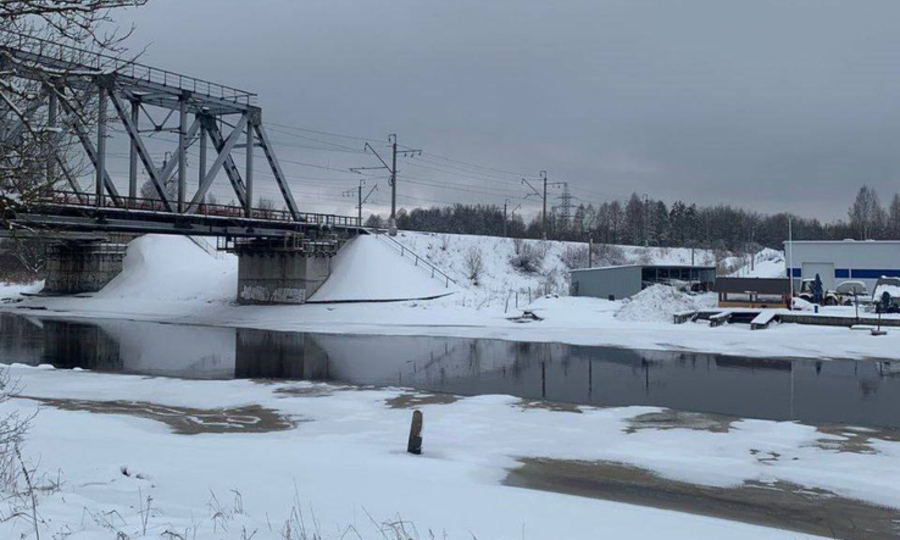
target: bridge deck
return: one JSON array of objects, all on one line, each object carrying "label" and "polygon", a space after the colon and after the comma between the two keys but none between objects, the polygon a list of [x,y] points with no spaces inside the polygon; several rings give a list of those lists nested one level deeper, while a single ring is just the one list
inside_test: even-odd
[{"label": "bridge deck", "polygon": [[196,212],[182,214],[164,211],[160,201],[148,199],[124,199],[124,206],[116,206],[106,199],[103,206],[99,206],[94,195],[70,192],[57,192],[30,205],[11,219],[12,227],[20,229],[41,229],[55,231],[151,233],[200,236],[257,237],[285,236],[300,233],[311,235],[323,231],[359,232],[361,227],[357,217],[315,213],[300,213],[296,221],[288,211],[255,208],[247,215],[244,209],[236,206],[212,204],[200,204]]}]

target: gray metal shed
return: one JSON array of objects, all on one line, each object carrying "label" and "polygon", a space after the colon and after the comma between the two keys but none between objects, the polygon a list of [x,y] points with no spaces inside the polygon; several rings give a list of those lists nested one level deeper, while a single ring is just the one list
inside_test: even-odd
[{"label": "gray metal shed", "polygon": [[648,286],[659,283],[687,282],[692,284],[692,288],[700,290],[710,290],[715,282],[715,267],[710,267],[683,265],[625,265],[575,270],[570,272],[571,282],[571,295],[604,298],[615,300],[632,296]]}]

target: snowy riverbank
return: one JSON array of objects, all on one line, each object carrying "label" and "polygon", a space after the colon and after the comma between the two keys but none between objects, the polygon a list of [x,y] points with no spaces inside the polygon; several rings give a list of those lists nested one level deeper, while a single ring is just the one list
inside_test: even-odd
[{"label": "snowy riverbank", "polygon": [[[342,538],[352,526],[366,538],[377,536],[375,523],[403,519],[418,530],[417,538],[443,538],[596,538],[599,530],[609,538],[656,539],[666,530],[666,538],[801,539],[809,536],[687,514],[506,486],[503,479],[526,458],[631,465],[672,481],[729,489],[747,485],[798,486],[798,497],[806,490],[900,508],[900,494],[893,479],[900,475],[900,445],[874,432],[835,432],[792,423],[674,415],[655,408],[542,407],[510,397],[492,396],[461,398],[415,395],[399,390],[363,390],[308,383],[262,383],[247,381],[191,381],[17,367],[11,370],[26,392],[2,407],[27,416],[41,407],[25,445],[25,456],[40,468],[42,483],[61,481],[59,486],[38,495],[42,534],[48,538],[61,531],[83,540],[105,539],[122,531],[129,538],[165,538],[165,530],[188,538],[209,539],[280,539],[292,512],[302,511],[308,535],[314,530],[326,538]],[[425,455],[415,457],[404,453],[411,406],[425,411]],[[5,538],[29,529],[26,518],[0,524]]]},{"label": "snowy riverbank", "polygon": [[[511,340],[612,346],[653,350],[676,350],[765,357],[892,359],[900,356],[900,332],[891,331],[884,337],[847,329],[782,324],[763,331],[751,331],[748,325],[729,325],[711,329],[704,323],[672,324],[670,314],[683,308],[683,302],[669,302],[648,290],[640,302],[550,296],[527,300],[542,288],[540,275],[517,272],[508,264],[516,249],[511,240],[453,236],[445,252],[441,236],[410,233],[400,239],[422,251],[440,253],[430,258],[451,273],[475,244],[482,253],[495,252],[496,256],[486,257],[479,286],[458,278],[459,285],[446,288],[445,284],[397,253],[380,253],[377,266],[357,261],[373,295],[406,294],[406,284],[413,288],[414,296],[453,293],[439,299],[382,303],[312,304],[297,306],[238,306],[233,301],[236,291],[236,259],[229,255],[212,256],[182,237],[144,236],[130,245],[124,272],[98,293],[73,297],[19,297],[11,293],[2,309],[21,311],[40,310],[43,316],[134,319],[177,323],[331,333],[343,333],[485,337]],[[549,243],[546,267],[560,275],[566,244]],[[677,261],[690,256],[690,250],[667,250],[656,255]],[[716,299],[710,295],[690,298],[691,306],[712,305]],[[385,256],[391,257],[405,279],[392,279]],[[527,309],[542,319],[526,322],[513,320]],[[338,297],[346,292],[343,287],[328,287],[324,292]],[[359,289],[353,276],[342,273],[341,279]],[[384,273],[386,280],[369,279]]]}]

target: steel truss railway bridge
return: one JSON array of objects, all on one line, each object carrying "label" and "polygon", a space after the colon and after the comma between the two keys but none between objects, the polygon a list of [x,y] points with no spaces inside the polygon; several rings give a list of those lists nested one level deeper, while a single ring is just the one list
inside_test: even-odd
[{"label": "steel truss railway bridge", "polygon": [[[47,289],[59,292],[80,292],[99,289],[122,262],[96,260],[92,253],[109,253],[107,249],[96,250],[96,233],[152,233],[226,237],[241,258],[238,299],[249,302],[301,302],[320,284],[341,241],[362,230],[357,217],[301,212],[264,126],[255,94],[182,74],[21,35],[0,47],[0,73],[9,80],[20,80],[39,89],[39,93],[17,112],[0,104],[0,137],[9,142],[23,137],[25,129],[36,124],[52,132],[70,132],[74,144],[52,139],[46,190],[8,217],[13,230],[83,233],[92,240],[66,241],[66,246],[54,250],[59,266],[51,266]],[[255,150],[259,149],[283,199],[283,210],[253,208]],[[108,171],[107,143],[111,129],[123,132],[129,139],[128,193],[120,192]],[[154,163],[145,133],[177,133],[177,143],[164,164]],[[83,190],[70,163],[73,145],[92,167],[94,190]],[[208,194],[216,182],[228,182],[237,205],[208,204]],[[197,189],[189,194],[187,156],[193,146],[199,150]],[[154,198],[139,198],[138,177],[141,169],[153,187]],[[243,150],[242,169],[233,158]],[[149,119],[153,125],[142,129],[141,118]],[[326,259],[326,266],[314,262],[313,256]],[[109,273],[97,268],[111,265]],[[278,260],[267,265],[266,257]],[[158,124],[153,116],[165,118]]]}]

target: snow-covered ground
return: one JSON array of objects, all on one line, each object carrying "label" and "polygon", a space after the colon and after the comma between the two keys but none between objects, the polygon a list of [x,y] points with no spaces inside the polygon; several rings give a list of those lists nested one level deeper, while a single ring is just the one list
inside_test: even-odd
[{"label": "snow-covered ground", "polygon": [[[425,455],[416,457],[404,453],[410,409],[391,407],[409,400],[408,391],[397,389],[354,389],[300,382],[192,381],[12,366],[12,374],[24,389],[22,396],[0,406],[0,414],[15,410],[25,417],[40,408],[23,449],[28,462],[36,465],[40,485],[62,483],[38,494],[42,538],[97,540],[111,538],[272,539],[382,537],[383,523],[403,520],[419,532],[413,538],[587,538],[682,539],[706,538],[801,539],[809,536],[693,515],[508,486],[502,480],[526,458],[618,463],[645,469],[673,481],[719,487],[793,485],[899,509],[900,442],[865,431],[832,432],[796,423],[733,419],[715,429],[686,425],[641,424],[639,418],[662,410],[648,407],[610,408],[568,407],[569,412],[529,405],[509,396],[429,399],[418,395],[411,400],[425,415]],[[432,300],[291,306],[235,306],[236,260],[230,255],[212,255],[184,238],[146,236],[131,243],[122,274],[92,297],[19,297],[20,289],[4,291],[6,309],[41,309],[42,316],[121,318],[320,332],[458,336],[737,353],[757,356],[896,357],[900,339],[893,333],[878,338],[844,329],[781,325],[761,333],[735,324],[713,329],[701,324],[672,325],[671,313],[714,303],[714,295],[687,295],[655,286],[624,302],[541,294],[537,291],[563,292],[571,250],[585,246],[531,242],[542,258],[539,270],[522,273],[512,263],[521,247],[511,240],[404,233],[398,240],[452,275],[458,284],[451,295]],[[421,265],[388,249],[383,239],[369,238],[340,254],[354,265],[334,272],[336,279],[321,290],[323,298],[342,300],[365,294],[415,297],[449,289]],[[690,262],[690,251],[623,248],[624,254],[658,262]],[[0,523],[0,538],[30,534],[28,518]],[[476,248],[482,263],[476,279],[469,279]],[[540,319],[527,322],[509,320],[527,310]],[[293,515],[292,536],[283,534]],[[394,272],[380,281],[367,277]]]},{"label": "snow-covered ground", "polygon": [[[451,273],[465,267],[464,254],[474,245],[482,246],[484,266],[478,286],[459,278],[460,291],[434,300],[380,303],[310,304],[299,306],[235,306],[237,284],[236,258],[229,255],[214,257],[184,238],[146,235],[129,245],[124,272],[100,292],[90,297],[43,297],[15,298],[3,304],[3,309],[41,309],[44,314],[71,317],[120,318],[316,332],[454,336],[628,347],[641,349],[698,351],[762,357],[779,356],[826,358],[897,358],[900,350],[900,332],[891,331],[884,337],[837,327],[817,327],[783,324],[764,331],[752,331],[745,324],[710,328],[700,322],[674,326],[668,317],[679,310],[676,303],[658,303],[659,298],[645,298],[647,305],[588,298],[542,296],[532,301],[540,293],[542,276],[519,272],[508,263],[516,247],[509,239],[451,236],[445,252],[441,235],[406,233],[398,238],[424,257],[430,251],[434,262]],[[565,246],[549,242],[546,268],[560,268]],[[395,253],[396,264],[421,272],[430,280],[430,271]],[[679,260],[690,257],[690,250],[658,250],[658,256]],[[526,308],[543,319],[526,323],[513,321]],[[363,265],[361,272],[389,275],[395,269]],[[410,292],[403,283],[391,281],[399,298]],[[715,300],[709,295],[691,300],[707,304]],[[433,280],[440,289],[444,286],[439,280]],[[638,252],[646,248],[630,248]]]},{"label": "snow-covered ground", "polygon": [[43,287],[43,281],[26,284],[0,282],[0,298],[16,297],[24,293],[27,294],[39,292]]},{"label": "snow-covered ground", "polygon": [[396,247],[391,245],[389,240],[381,236],[361,236],[344,246],[332,261],[332,273],[323,285],[310,298],[310,302],[380,301],[402,299],[428,299],[447,295],[459,291],[459,287],[446,282],[438,276],[433,277],[421,268],[416,266],[415,259],[398,255]]},{"label": "snow-covered ground", "polygon": [[784,252],[766,248],[759,252],[747,257],[737,257],[729,258],[726,264],[730,264],[735,269],[730,275],[734,277],[781,278],[787,277]]},{"label": "snow-covered ground", "polygon": [[[840,450],[857,433],[834,434],[791,422],[734,420],[722,428],[641,425],[641,416],[661,409],[642,407],[602,409],[583,407],[567,412],[529,406],[512,397],[486,396],[417,404],[425,417],[424,455],[414,456],[404,453],[411,411],[388,406],[402,402],[404,390],[363,390],[300,382],[190,381],[12,366],[12,374],[25,389],[23,397],[4,404],[0,410],[31,414],[40,406],[36,398],[64,400],[42,405],[24,447],[28,462],[38,465],[38,485],[61,482],[60,487],[37,494],[42,538],[101,539],[117,538],[280,539],[292,512],[302,512],[308,537],[346,538],[351,526],[364,538],[382,537],[373,522],[405,520],[416,528],[418,538],[484,538],[591,539],[599,537],[641,539],[803,539],[809,536],[686,514],[505,486],[501,481],[520,459],[535,457],[631,464],[671,479],[712,486],[739,486],[749,481],[771,484],[786,482],[890,507],[900,507],[900,444],[865,434],[862,451]],[[251,406],[261,406],[295,422],[289,430],[245,432],[238,426],[254,424]],[[0,524],[0,537],[11,538],[30,533],[27,517]],[[194,435],[177,434],[166,424],[177,418],[198,429]],[[217,410],[230,420],[205,420],[204,412]]]}]

